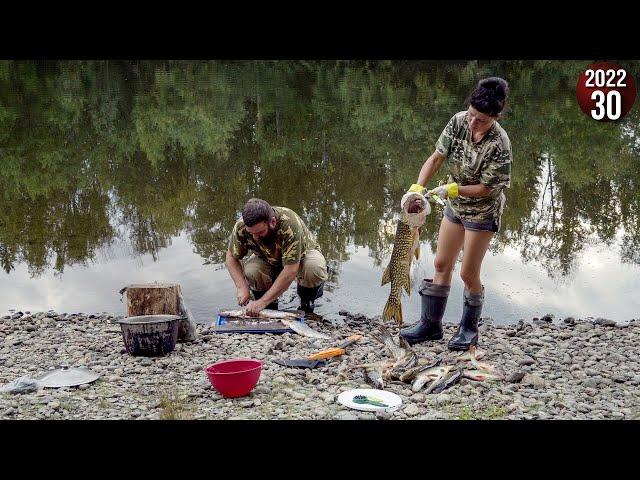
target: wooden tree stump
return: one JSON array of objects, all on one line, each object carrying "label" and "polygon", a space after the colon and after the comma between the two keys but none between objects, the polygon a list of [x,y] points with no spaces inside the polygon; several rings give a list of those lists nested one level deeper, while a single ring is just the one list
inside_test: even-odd
[{"label": "wooden tree stump", "polygon": [[129,285],[120,290],[120,294],[126,293],[127,303],[127,316],[156,315],[180,315],[186,318],[180,322],[178,337],[178,341],[187,342],[195,341],[196,335],[195,323],[190,311],[185,305],[180,284],[171,283],[155,283]]}]

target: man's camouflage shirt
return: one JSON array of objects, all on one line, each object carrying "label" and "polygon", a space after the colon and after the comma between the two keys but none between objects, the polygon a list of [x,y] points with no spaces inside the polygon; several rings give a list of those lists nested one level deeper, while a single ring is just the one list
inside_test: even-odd
[{"label": "man's camouflage shirt", "polygon": [[271,245],[255,241],[252,236],[247,230],[242,219],[238,220],[234,227],[229,240],[229,250],[236,259],[242,259],[250,251],[274,267],[279,267],[300,262],[309,250],[320,249],[316,239],[299,216],[289,208],[273,206],[277,220],[276,235],[275,242]]}]

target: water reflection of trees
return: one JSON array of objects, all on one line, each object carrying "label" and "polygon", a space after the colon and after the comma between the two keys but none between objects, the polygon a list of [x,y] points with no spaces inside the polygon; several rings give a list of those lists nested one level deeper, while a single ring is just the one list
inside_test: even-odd
[{"label": "water reflection of trees", "polygon": [[[510,135],[514,150],[513,178],[502,226],[492,249],[517,248],[525,261],[538,261],[551,273],[568,274],[578,254],[590,238],[611,244],[620,228],[622,261],[640,263],[639,171],[640,135],[638,108],[619,124],[593,122],[577,108],[574,96],[575,82],[584,62],[338,62],[0,62],[0,262],[7,273],[19,262],[26,262],[33,274],[94,259],[97,248],[112,243],[116,231],[125,230],[136,253],[154,256],[183,230],[206,263],[222,263],[230,231],[246,198],[257,196],[298,211],[317,235],[325,256],[336,266],[348,259],[349,245],[366,246],[377,264],[388,254],[393,236],[383,227],[392,221],[396,205],[407,185],[411,184],[448,118],[463,107],[464,97],[479,77],[496,74],[511,80],[512,98],[502,123]],[[422,235],[435,248],[440,214],[430,216]],[[637,71],[639,62],[624,64]]]}]

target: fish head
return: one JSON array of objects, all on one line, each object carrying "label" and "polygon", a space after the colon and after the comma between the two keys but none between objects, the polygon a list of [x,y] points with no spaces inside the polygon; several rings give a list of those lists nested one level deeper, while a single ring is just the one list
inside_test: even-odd
[{"label": "fish head", "polygon": [[406,351],[413,351],[410,345],[406,339],[401,335],[399,337],[399,344],[400,348]]},{"label": "fish head", "polygon": [[426,221],[426,216],[430,213],[431,209],[430,205],[425,196],[415,192],[411,192],[404,195],[401,201],[402,210],[401,217],[401,221],[408,224],[412,227],[421,227]]}]

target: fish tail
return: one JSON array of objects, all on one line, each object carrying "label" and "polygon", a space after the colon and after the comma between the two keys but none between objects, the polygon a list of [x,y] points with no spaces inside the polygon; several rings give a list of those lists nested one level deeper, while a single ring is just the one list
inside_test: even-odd
[{"label": "fish tail", "polygon": [[384,321],[385,320],[395,319],[398,325],[402,325],[403,321],[402,311],[402,307],[399,299],[389,298],[384,308],[382,317]]}]

